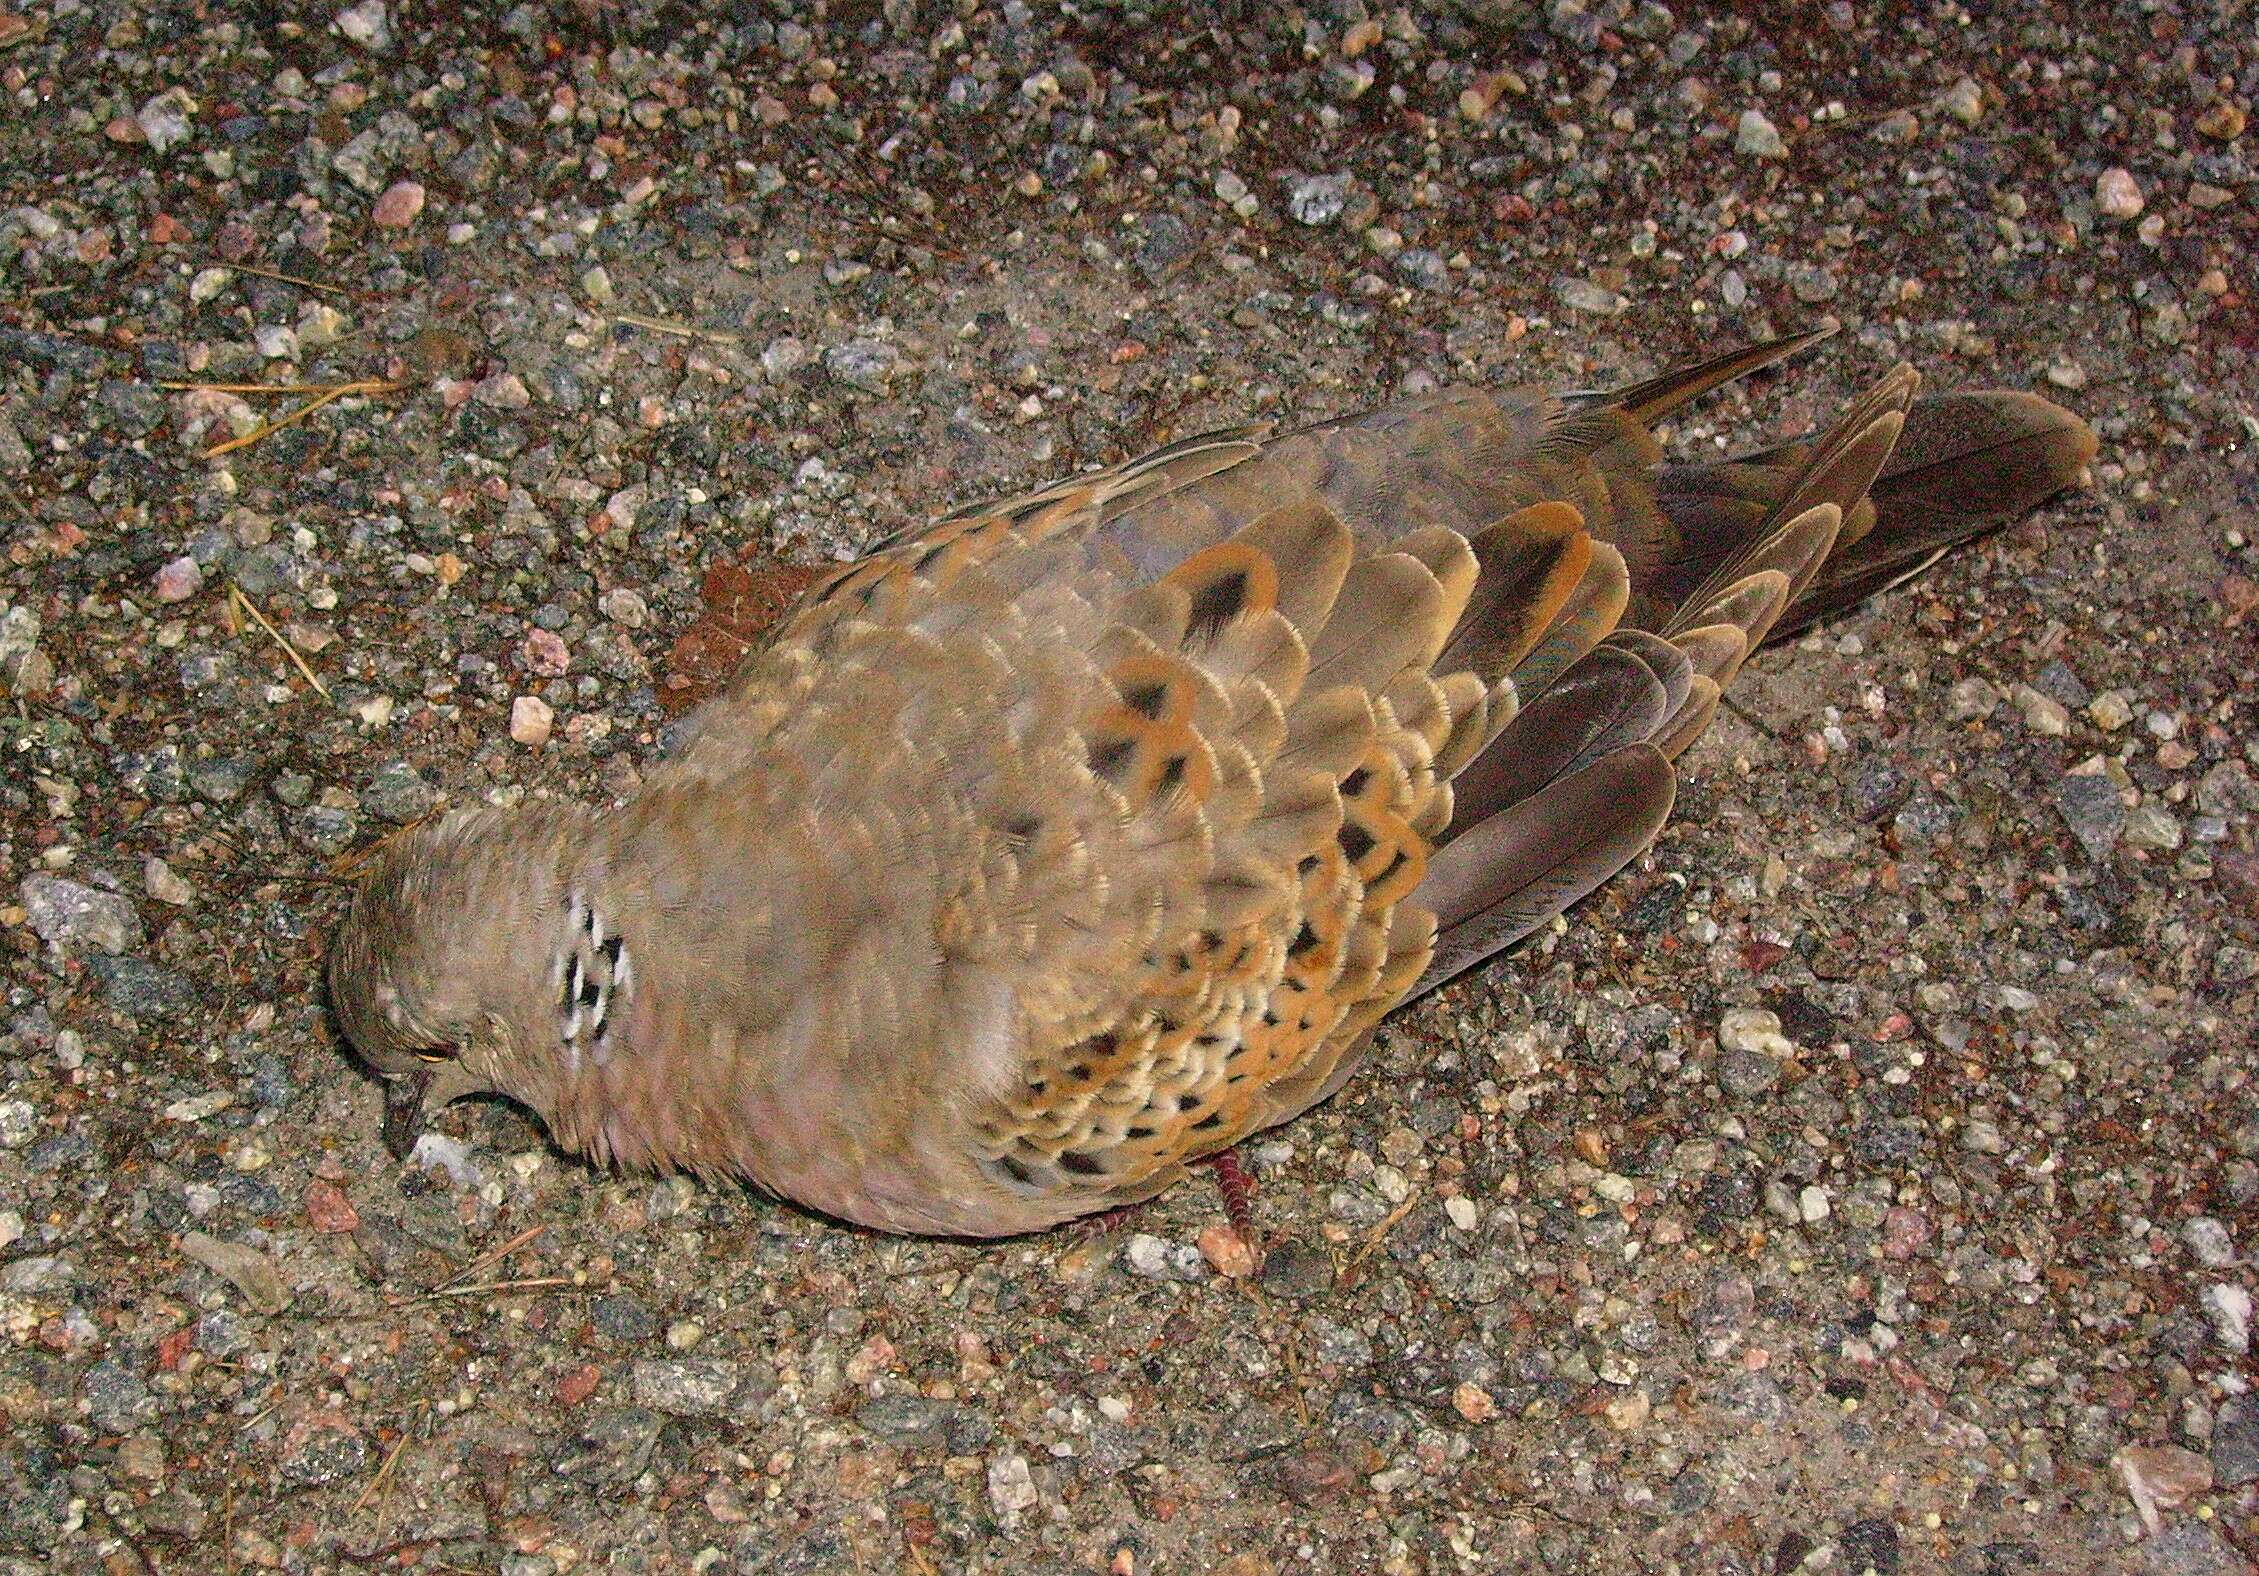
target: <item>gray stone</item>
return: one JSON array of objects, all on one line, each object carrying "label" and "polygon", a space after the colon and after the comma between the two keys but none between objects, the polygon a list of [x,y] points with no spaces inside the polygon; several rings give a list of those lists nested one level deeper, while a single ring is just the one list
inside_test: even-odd
[{"label": "gray stone", "polygon": [[1294,183],[1288,192],[1287,206],[1290,216],[1305,226],[1319,227],[1332,224],[1339,218],[1347,202],[1350,178],[1346,175],[1309,176]]},{"label": "gray stone", "polygon": [[81,1385],[92,1423],[103,1433],[126,1435],[154,1417],[158,1406],[140,1371],[145,1362],[142,1355],[118,1350],[88,1368]]},{"label": "gray stone", "polygon": [[590,1419],[579,1435],[567,1443],[554,1459],[552,1470],[560,1476],[594,1486],[617,1487],[633,1482],[647,1468],[665,1420],[661,1413],[642,1407],[625,1407],[602,1413]]},{"label": "gray stone", "polygon": [[1780,159],[1786,156],[1787,148],[1776,127],[1761,111],[1751,108],[1744,111],[1737,122],[1735,144],[1736,151],[1748,157],[1764,159]]},{"label": "gray stone", "polygon": [[248,787],[257,769],[257,762],[246,755],[191,761],[185,769],[189,785],[198,797],[215,804],[229,804],[239,798]]},{"label": "gray stone", "polygon": [[188,978],[172,970],[138,957],[94,957],[87,960],[87,969],[95,977],[109,1006],[132,1018],[174,1019],[192,1011],[198,1000],[197,988]]},{"label": "gray stone", "polygon": [[2259,1480],[2259,1397],[2235,1397],[2223,1403],[2216,1414],[2210,1444],[2210,1455],[2216,1486],[2231,1490]]},{"label": "gray stone", "polygon": [[698,1417],[723,1415],[740,1379],[736,1363],[722,1359],[637,1361],[631,1368],[631,1389],[638,1404],[669,1415]]},{"label": "gray stone", "polygon": [[7,1513],[0,1516],[0,1551],[38,1555],[46,1554],[79,1525],[79,1516],[73,1507],[71,1479],[67,1467],[42,1445],[28,1444],[0,1451],[0,1504],[7,1506]]},{"label": "gray stone", "polygon": [[371,814],[392,824],[406,824],[428,814],[440,801],[439,791],[424,780],[411,764],[395,762],[378,769],[360,795],[361,806]]},{"label": "gray stone", "polygon": [[162,425],[167,415],[166,397],[163,391],[151,385],[139,383],[115,382],[104,384],[97,395],[99,402],[119,431],[128,437],[144,437]]},{"label": "gray stone", "polygon": [[1399,253],[1394,262],[1397,271],[1408,283],[1425,290],[1439,292],[1449,289],[1451,282],[1448,265],[1438,253],[1428,249],[1412,248]]},{"label": "gray stone", "polygon": [[1553,285],[1555,295],[1571,310],[1597,315],[1612,316],[1625,311],[1630,304],[1622,294],[1585,279],[1569,276],[1555,278]]},{"label": "gray stone", "polygon": [[902,369],[904,359],[900,351],[890,344],[870,339],[854,339],[833,347],[824,353],[825,368],[840,382],[871,393],[885,393]]},{"label": "gray stone", "polygon": [[2126,816],[2115,785],[2101,775],[2072,775],[2058,780],[2054,795],[2059,813],[2090,857],[2098,861],[2108,859],[2124,828]]},{"label": "gray stone", "polygon": [[66,951],[79,951],[91,947],[116,956],[140,945],[144,935],[136,910],[128,898],[55,876],[33,875],[24,878],[18,890],[34,931],[51,946]]},{"label": "gray stone", "polygon": [[1147,1279],[1180,1281],[1189,1283],[1203,1281],[1208,1277],[1207,1267],[1197,1247],[1186,1243],[1173,1243],[1148,1233],[1136,1233],[1123,1246],[1122,1260],[1131,1273]]},{"label": "gray stone", "polygon": [[1718,1065],[1718,1080],[1724,1091],[1738,1098],[1750,1098],[1769,1093],[1778,1086],[1781,1076],[1780,1063],[1772,1057],[1740,1049],[1722,1052]]},{"label": "gray stone", "polygon": [[1136,253],[1137,266],[1150,278],[1158,278],[1172,271],[1191,257],[1198,247],[1191,229],[1184,221],[1170,214],[1150,214],[1143,220],[1143,236]]},{"label": "gray stone", "polygon": [[623,1293],[597,1298],[590,1308],[591,1324],[599,1335],[623,1346],[654,1339],[660,1325],[657,1316],[641,1299]]}]

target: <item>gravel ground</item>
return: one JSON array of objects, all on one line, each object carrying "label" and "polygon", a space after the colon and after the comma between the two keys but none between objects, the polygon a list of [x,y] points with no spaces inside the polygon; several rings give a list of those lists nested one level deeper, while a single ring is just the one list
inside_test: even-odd
[{"label": "gravel ground", "polygon": [[[1492,1572],[2237,1572],[2259,1551],[2259,1398],[2246,1395],[2259,1217],[2259,798],[2255,684],[2254,25],[2249,4],[1793,4],[1772,25],[1618,0],[1400,10],[983,5],[360,4],[256,22],[227,5],[15,0],[0,16],[0,938],[0,1571]],[[375,1088],[341,1056],[317,989],[336,860],[439,804],[620,791],[795,573],[930,511],[1257,413],[1314,418],[1457,377],[1600,382],[1833,314],[1848,330],[1821,358],[1704,407],[1678,441],[1707,447],[1797,432],[1901,355],[1937,381],[2046,387],[2104,434],[2093,489],[1757,667],[1705,746],[1660,848],[1551,934],[1401,1018],[1343,1097],[1249,1150],[1270,1251],[1254,1277],[1221,1276],[1197,1246],[1220,1206],[1191,1186],[1113,1230],[991,1245],[877,1240],[739,1191],[592,1174],[506,1107],[458,1108],[415,1168],[380,1151]],[[248,383],[354,387],[277,431],[312,396],[227,391]]]}]

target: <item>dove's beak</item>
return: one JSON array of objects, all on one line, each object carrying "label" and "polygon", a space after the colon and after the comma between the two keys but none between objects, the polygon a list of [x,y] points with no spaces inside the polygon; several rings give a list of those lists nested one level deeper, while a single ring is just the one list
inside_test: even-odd
[{"label": "dove's beak", "polygon": [[421,1134],[426,1097],[434,1074],[428,1068],[391,1076],[386,1082],[384,1115],[381,1130],[382,1140],[395,1159],[405,1160]]}]

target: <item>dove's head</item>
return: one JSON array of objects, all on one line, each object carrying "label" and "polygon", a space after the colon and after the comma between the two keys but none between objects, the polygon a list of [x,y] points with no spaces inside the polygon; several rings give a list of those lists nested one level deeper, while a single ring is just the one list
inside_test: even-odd
[{"label": "dove's head", "polygon": [[560,940],[572,902],[560,866],[582,811],[544,808],[519,811],[466,811],[398,835],[373,855],[329,953],[329,993],[342,1029],[367,1065],[388,1084],[384,1140],[400,1156],[415,1142],[425,1108],[487,1091],[507,1094],[546,1115],[555,1058]]}]

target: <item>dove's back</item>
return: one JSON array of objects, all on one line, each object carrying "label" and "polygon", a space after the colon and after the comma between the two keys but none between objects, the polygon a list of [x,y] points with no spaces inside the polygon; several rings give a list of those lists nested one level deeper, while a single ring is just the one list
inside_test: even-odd
[{"label": "dove's back", "polygon": [[[2074,417],[2030,396],[1987,392],[1916,404],[1912,371],[1895,368],[1819,438],[1728,463],[1667,465],[1650,427],[1690,398],[1804,346],[1799,339],[1759,346],[1610,395],[1452,389],[1297,433],[1222,432],[999,506],[962,511],[832,575],[707,710],[638,813],[676,817],[686,839],[722,840],[719,802],[807,851],[779,857],[757,921],[764,959],[795,925],[807,938],[760,982],[711,977],[745,947],[725,923],[685,936],[700,975],[675,986],[656,1050],[637,1089],[611,1091],[600,1147],[622,1159],[744,1172],[818,1207],[889,1229],[990,1234],[1024,1230],[1152,1194],[1191,1161],[1296,1114],[1338,1087],[1387,1010],[1526,934],[1635,858],[1657,835],[1673,799],[1671,758],[1700,732],[1740,663],[1769,636],[1856,600],[2074,481],[2094,442]],[[667,1086],[719,1078],[724,1092],[687,1102]]]}]

